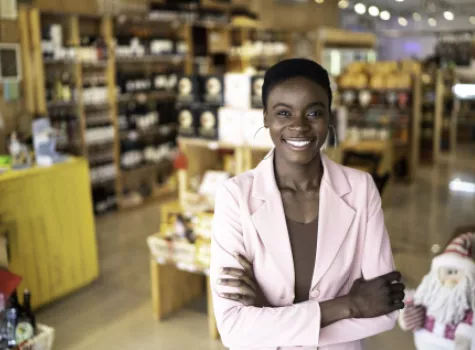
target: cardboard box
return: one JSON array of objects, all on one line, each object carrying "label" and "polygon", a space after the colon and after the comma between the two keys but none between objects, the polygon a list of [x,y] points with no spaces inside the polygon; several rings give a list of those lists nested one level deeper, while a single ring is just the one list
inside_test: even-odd
[{"label": "cardboard box", "polygon": [[231,144],[240,145],[244,144],[244,115],[246,111],[241,109],[226,107],[220,108],[218,113],[219,125],[219,140]]},{"label": "cardboard box", "polygon": [[192,76],[181,76],[178,82],[177,87],[178,91],[177,98],[177,102],[181,104],[190,104],[195,103],[200,101],[200,82],[198,76],[190,75]]},{"label": "cardboard box", "polygon": [[199,125],[198,112],[195,108],[189,107],[182,107],[178,109],[178,124],[179,122],[178,130],[178,134],[185,137],[194,137],[198,136],[198,127]]},{"label": "cardboard box", "polygon": [[201,76],[201,86],[202,96],[201,100],[205,103],[211,105],[218,106],[222,106],[224,102],[224,80],[223,76],[219,75],[211,75],[207,76]]},{"label": "cardboard box", "polygon": [[226,106],[229,107],[247,109],[251,108],[251,75],[242,73],[229,73],[225,75],[224,80],[225,87],[224,91],[224,101]]},{"label": "cardboard box", "polygon": [[199,110],[198,125],[198,136],[203,138],[215,140],[219,140],[219,125],[218,112],[218,108],[214,107],[204,107]]},{"label": "cardboard box", "polygon": [[264,76],[262,75],[255,75],[251,77],[251,83],[252,87],[251,94],[251,107],[254,108],[263,108],[262,97],[262,88],[264,81]]}]

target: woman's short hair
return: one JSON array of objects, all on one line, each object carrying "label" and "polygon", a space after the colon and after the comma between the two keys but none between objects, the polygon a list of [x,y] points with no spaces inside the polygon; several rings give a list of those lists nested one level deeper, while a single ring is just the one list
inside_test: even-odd
[{"label": "woman's short hair", "polygon": [[264,109],[266,109],[269,93],[278,84],[294,77],[303,77],[319,85],[327,92],[329,99],[329,108],[331,111],[332,95],[330,81],[328,73],[321,65],[311,60],[298,58],[294,59],[288,59],[280,62],[269,68],[264,77],[264,82],[262,88],[262,100]]}]

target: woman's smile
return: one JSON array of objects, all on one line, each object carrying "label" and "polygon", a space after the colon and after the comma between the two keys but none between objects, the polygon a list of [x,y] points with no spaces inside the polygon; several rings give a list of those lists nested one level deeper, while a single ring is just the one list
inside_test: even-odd
[{"label": "woman's smile", "polygon": [[285,145],[292,150],[297,151],[303,151],[311,149],[317,138],[303,138],[299,137],[301,138],[283,138],[282,140]]}]

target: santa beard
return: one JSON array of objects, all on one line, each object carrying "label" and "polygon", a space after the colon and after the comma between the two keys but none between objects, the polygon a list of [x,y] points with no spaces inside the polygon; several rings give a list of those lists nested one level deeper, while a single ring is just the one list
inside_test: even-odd
[{"label": "santa beard", "polygon": [[421,284],[418,288],[414,296],[414,301],[416,305],[423,305],[427,310],[427,314],[433,317],[436,322],[444,324],[457,324],[463,320],[467,311],[472,308],[472,303],[475,302],[475,281],[473,277],[468,274],[453,288],[448,288],[442,285],[436,273],[432,272],[425,276]]}]

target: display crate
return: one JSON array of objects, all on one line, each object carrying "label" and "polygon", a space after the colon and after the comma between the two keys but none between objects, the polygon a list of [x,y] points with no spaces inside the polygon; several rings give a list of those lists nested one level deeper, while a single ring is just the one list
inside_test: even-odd
[{"label": "display crate", "polygon": [[18,347],[19,350],[51,350],[53,347],[55,333],[54,329],[45,325],[37,324],[38,333],[36,336]]}]

